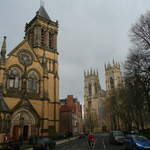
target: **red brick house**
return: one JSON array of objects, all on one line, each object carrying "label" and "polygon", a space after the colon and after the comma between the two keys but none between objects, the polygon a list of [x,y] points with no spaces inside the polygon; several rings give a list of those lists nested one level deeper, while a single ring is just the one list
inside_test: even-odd
[{"label": "red brick house", "polygon": [[61,99],[60,101],[61,105],[60,110],[60,132],[61,134],[70,135],[79,135],[77,134],[82,133],[82,107],[80,103],[77,99],[72,96],[74,95],[68,95],[66,99]]}]

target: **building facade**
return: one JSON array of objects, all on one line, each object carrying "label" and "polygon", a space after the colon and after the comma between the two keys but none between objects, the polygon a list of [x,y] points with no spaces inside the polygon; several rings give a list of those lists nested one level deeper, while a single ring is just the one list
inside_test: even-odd
[{"label": "building facade", "polygon": [[[107,101],[105,103],[105,110],[107,113],[106,112],[106,117],[108,128],[109,130],[113,130],[120,129],[121,125],[122,127],[124,126],[120,124],[122,124],[120,119],[117,116],[117,115],[109,110],[111,105],[111,101],[112,103],[114,97],[114,100],[116,96],[115,96],[124,85],[123,86],[123,81],[121,69],[120,64],[114,61],[113,62],[112,64],[108,63],[109,64],[105,65],[105,75],[106,81],[105,79],[106,83],[106,93],[107,93],[106,97]],[[118,99],[117,99],[118,101],[120,100]],[[110,102],[107,102],[108,101]]]},{"label": "building facade", "polygon": [[123,83],[122,77],[120,64],[114,61],[112,65],[109,64],[105,65],[105,75],[106,91],[102,89],[100,85],[98,71],[97,72],[92,70],[92,68],[90,71],[84,72],[84,117],[85,131],[88,132],[93,131],[91,132],[96,132],[105,131],[110,129],[110,121],[107,116],[105,109],[105,106],[107,103],[106,99],[112,94],[113,94],[113,90],[122,87]]},{"label": "building facade", "polygon": [[84,72],[84,118],[85,128],[86,132],[98,132],[102,131],[105,126],[106,126],[105,124],[103,108],[103,102],[104,104],[106,94],[104,90],[102,89],[101,88],[99,80],[98,70],[96,73],[95,69],[93,72],[92,68],[90,71]]},{"label": "building facade", "polygon": [[75,98],[74,99],[73,95],[68,95],[66,99],[61,99],[60,101],[61,105],[60,110],[60,133],[64,135],[77,135],[83,132],[82,114],[82,106],[81,106],[79,101]]},{"label": "building facade", "polygon": [[120,64],[114,61],[113,62],[112,66],[111,64],[109,64],[105,65],[105,76],[106,86],[106,90],[107,94],[112,93],[110,92],[114,89],[117,89],[121,87],[122,87],[123,83],[122,75],[121,70]]},{"label": "building facade", "polygon": [[0,84],[2,87],[4,101],[8,107],[11,113],[10,133],[14,139],[18,139],[21,134],[25,139],[27,139],[34,134],[42,136],[52,136],[59,131],[59,87],[58,64],[58,56],[57,43],[58,25],[58,21],[52,21],[43,6],[37,11],[35,16],[30,22],[26,24],[25,29],[25,36],[24,40],[19,43],[8,55],[6,58],[6,36],[4,39],[1,51],[0,64]]}]

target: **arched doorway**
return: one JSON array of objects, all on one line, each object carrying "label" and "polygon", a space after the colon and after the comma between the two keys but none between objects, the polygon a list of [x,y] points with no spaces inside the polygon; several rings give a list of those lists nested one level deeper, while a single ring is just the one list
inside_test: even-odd
[{"label": "arched doorway", "polygon": [[14,139],[17,140],[19,139],[19,136],[23,136],[24,141],[25,140],[29,140],[28,139],[31,135],[34,130],[34,133],[35,134],[39,132],[37,132],[35,133],[38,129],[37,128],[38,121],[36,116],[35,116],[33,112],[32,113],[28,110],[24,108],[22,108],[18,110],[13,113],[12,117],[11,130],[11,134]]}]

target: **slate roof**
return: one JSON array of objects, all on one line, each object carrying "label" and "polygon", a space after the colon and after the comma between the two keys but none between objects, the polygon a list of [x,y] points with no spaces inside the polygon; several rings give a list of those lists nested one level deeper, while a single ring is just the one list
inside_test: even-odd
[{"label": "slate roof", "polygon": [[50,20],[50,18],[48,14],[43,6],[42,5],[38,11],[37,10],[37,15],[44,18],[48,20]]}]

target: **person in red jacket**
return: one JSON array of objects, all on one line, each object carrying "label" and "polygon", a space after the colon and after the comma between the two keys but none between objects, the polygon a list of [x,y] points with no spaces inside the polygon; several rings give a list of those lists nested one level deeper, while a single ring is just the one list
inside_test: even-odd
[{"label": "person in red jacket", "polygon": [[88,139],[89,147],[92,148],[95,144],[95,138],[94,133],[93,135],[92,133],[88,135]]}]

